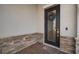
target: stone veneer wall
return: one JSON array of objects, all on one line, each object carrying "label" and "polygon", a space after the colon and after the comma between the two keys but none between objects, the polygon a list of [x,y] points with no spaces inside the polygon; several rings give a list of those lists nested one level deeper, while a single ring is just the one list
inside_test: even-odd
[{"label": "stone veneer wall", "polygon": [[79,54],[79,38],[76,38],[76,54]]},{"label": "stone veneer wall", "polygon": [[61,36],[60,41],[60,49],[61,49],[66,52],[71,53],[75,53],[75,39],[72,37],[65,37]]},{"label": "stone veneer wall", "polygon": [[[71,53],[75,53],[75,42],[74,38],[70,37],[65,37],[61,36],[60,39],[60,49],[66,52]],[[7,42],[12,41],[10,43],[13,41],[21,40],[20,41],[22,42],[23,41],[22,38],[28,35],[23,35],[21,36],[12,37],[8,38],[4,38],[3,40],[0,40],[0,54],[1,52],[1,46],[3,43],[4,41],[4,43]],[[43,40],[43,34],[39,33],[35,33],[33,34],[28,34],[29,37],[29,35],[35,37],[33,38],[37,38],[38,42],[44,43],[42,42]],[[79,50],[77,50],[78,51],[79,53]],[[40,39],[40,37],[41,37],[41,38]],[[13,40],[11,40],[11,39],[12,39]],[[2,41],[3,41],[3,42],[2,43]],[[14,46],[14,45],[13,44],[13,46]],[[5,45],[5,47],[6,47],[6,46]]]},{"label": "stone veneer wall", "polygon": [[34,34],[29,34],[17,36],[10,37],[6,38],[0,39],[0,53],[3,54],[8,54],[6,53],[12,54],[22,50],[23,49],[27,47],[32,45],[33,44],[34,44],[40,40],[43,36],[42,33],[32,33]]}]

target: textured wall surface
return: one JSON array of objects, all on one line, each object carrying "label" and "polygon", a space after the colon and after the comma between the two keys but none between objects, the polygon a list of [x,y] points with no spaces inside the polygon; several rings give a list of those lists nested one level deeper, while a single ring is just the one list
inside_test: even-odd
[{"label": "textured wall surface", "polygon": [[75,41],[73,37],[63,37],[63,35],[60,39],[60,49],[66,52],[71,53],[75,53],[76,49],[75,51]]},{"label": "textured wall surface", "polygon": [[37,21],[36,23],[37,17],[37,12],[36,5],[30,5],[32,4],[26,5],[28,4],[24,5],[0,5],[0,38],[12,36],[20,35],[24,35],[25,34],[37,32],[36,27],[36,25]]}]

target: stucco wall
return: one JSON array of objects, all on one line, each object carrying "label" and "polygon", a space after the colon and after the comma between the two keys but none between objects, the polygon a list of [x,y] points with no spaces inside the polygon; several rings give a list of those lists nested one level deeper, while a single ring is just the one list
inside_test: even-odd
[{"label": "stucco wall", "polygon": [[21,35],[31,33],[37,32],[36,27],[36,22],[37,18],[35,17],[37,17],[36,13],[37,15],[36,5],[0,5],[0,38],[12,36]]}]

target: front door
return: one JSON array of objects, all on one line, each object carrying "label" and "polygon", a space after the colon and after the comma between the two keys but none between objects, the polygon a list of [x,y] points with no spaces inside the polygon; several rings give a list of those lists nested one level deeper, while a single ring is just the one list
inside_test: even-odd
[{"label": "front door", "polygon": [[54,5],[56,6],[52,6],[50,7],[45,9],[45,43],[46,43],[59,47],[60,45],[60,5]]}]

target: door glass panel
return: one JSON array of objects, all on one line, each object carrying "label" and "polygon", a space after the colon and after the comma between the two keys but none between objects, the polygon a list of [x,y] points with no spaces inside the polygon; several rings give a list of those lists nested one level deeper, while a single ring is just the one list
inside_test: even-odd
[{"label": "door glass panel", "polygon": [[48,40],[54,42],[56,42],[56,10],[55,10],[48,12]]}]

